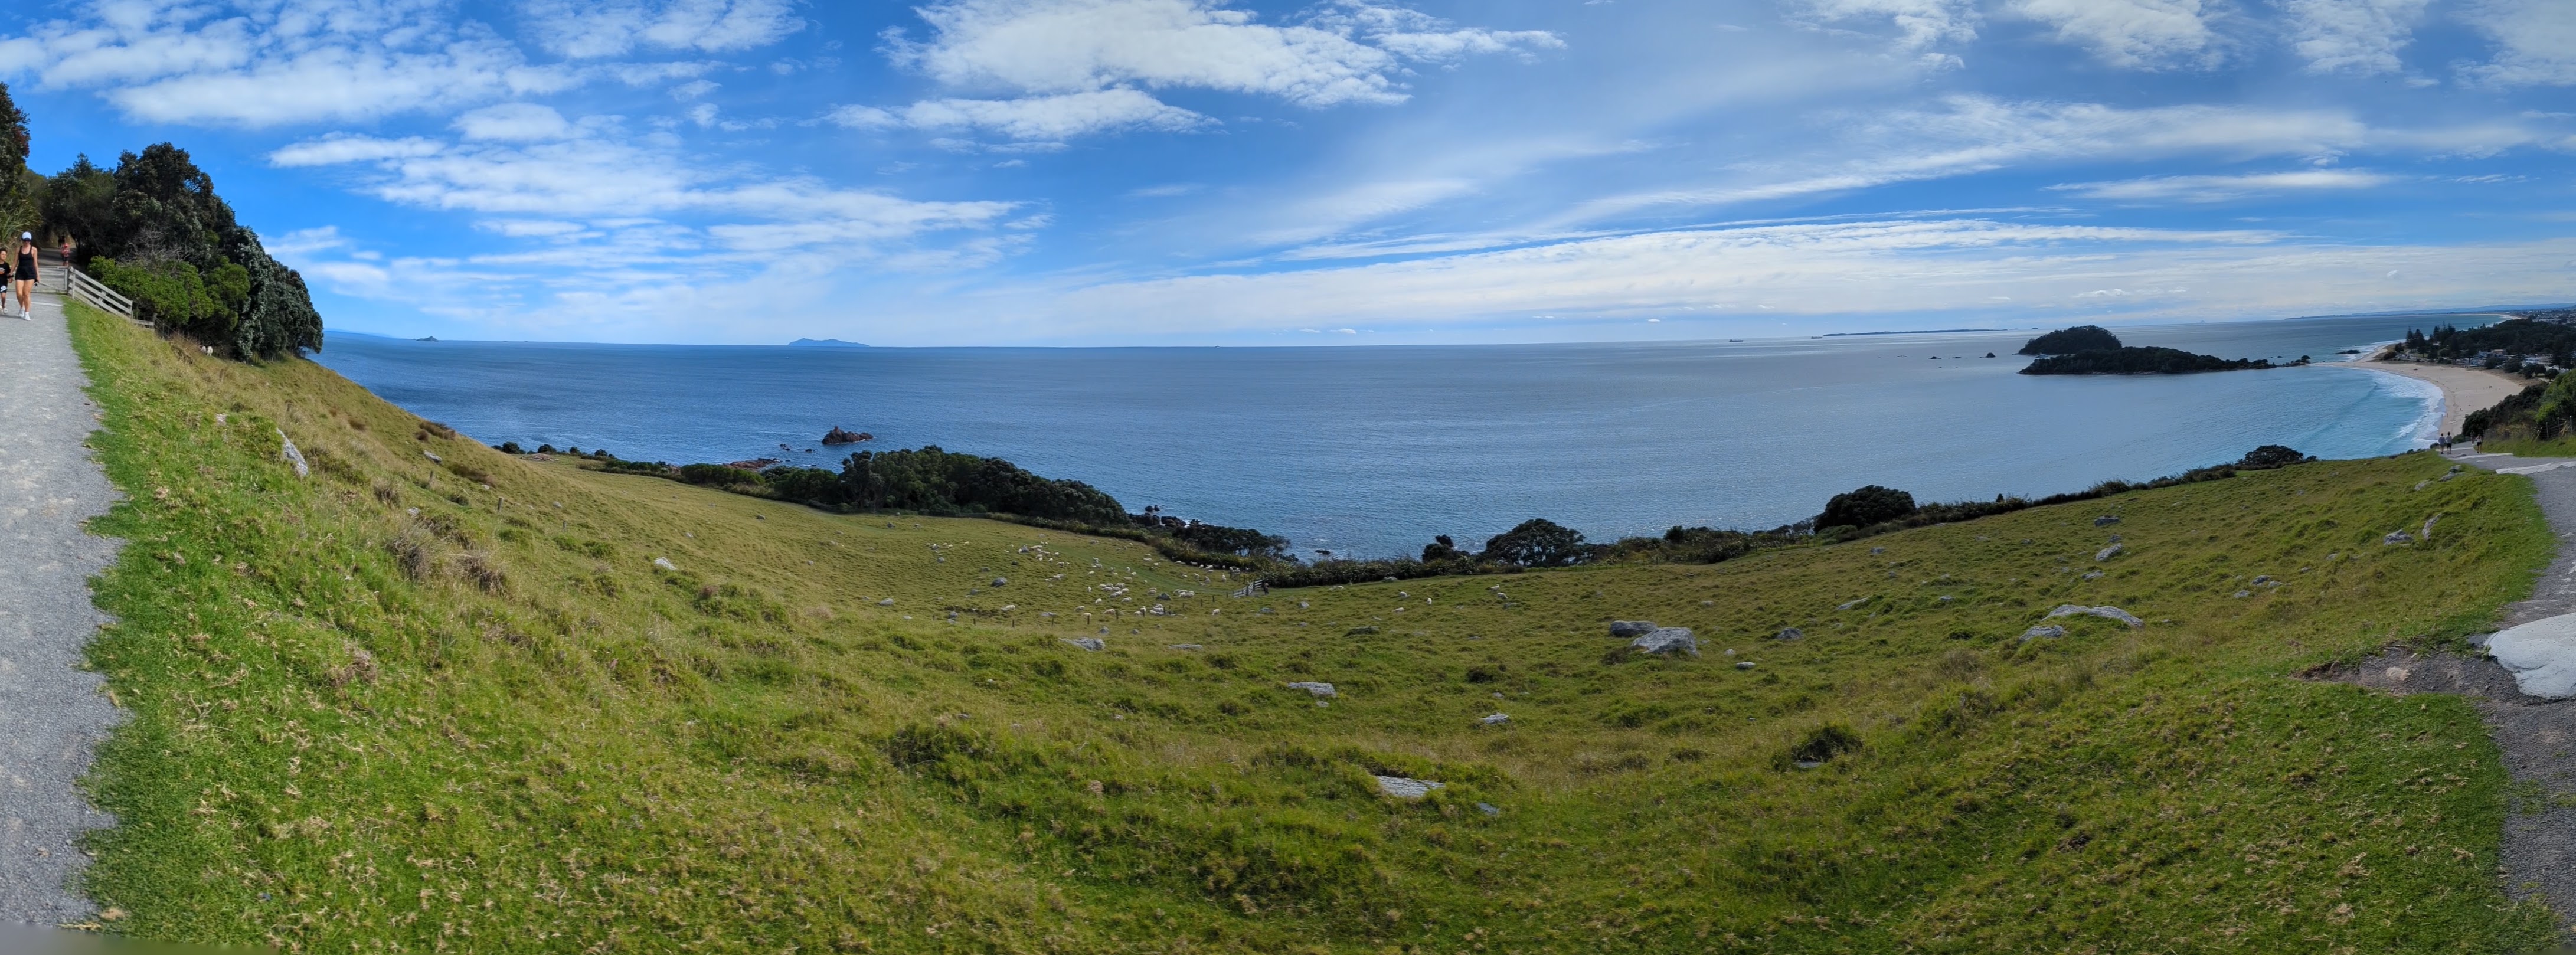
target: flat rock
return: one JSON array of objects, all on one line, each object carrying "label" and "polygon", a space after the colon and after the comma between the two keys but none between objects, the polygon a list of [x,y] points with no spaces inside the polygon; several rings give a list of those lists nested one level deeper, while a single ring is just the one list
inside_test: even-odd
[{"label": "flat rock", "polygon": [[1425,797],[1433,790],[1444,788],[1444,783],[1400,777],[1382,776],[1373,776],[1381,791],[1390,796],[1402,799],[1419,799]]},{"label": "flat rock", "polygon": [[1171,644],[1169,649],[1189,651],[1195,651],[1203,649],[1202,644],[1191,643]]},{"label": "flat rock", "polygon": [[667,570],[676,571],[675,565],[666,558],[662,557],[655,557],[652,562],[653,566],[663,570]]},{"label": "flat rock", "polygon": [[1870,596],[1857,599],[1836,606],[1836,610],[1846,611],[1854,609],[1864,605],[1872,599]]},{"label": "flat rock", "polygon": [[878,606],[890,607],[895,605],[895,601],[891,598],[885,598],[876,602]]},{"label": "flat rock", "polygon": [[2041,625],[2031,627],[2021,635],[2020,640],[2024,642],[2041,638],[2060,638],[2066,635],[2067,631],[2063,626],[2053,625]]},{"label": "flat rock", "polygon": [[291,439],[286,436],[282,429],[276,429],[282,443],[281,457],[290,464],[296,476],[300,479],[307,478],[309,474],[308,465],[304,457]]},{"label": "flat rock", "polygon": [[1675,627],[1671,628],[1658,628],[1649,633],[1639,636],[1630,645],[1639,652],[1658,654],[1687,653],[1697,655],[1699,647],[1691,629]]},{"label": "flat rock", "polygon": [[2068,604],[2059,606],[2050,611],[2044,619],[2049,619],[2077,615],[2090,615],[2118,621],[2131,628],[2143,627],[2143,620],[2119,608],[2110,606],[2088,606]]},{"label": "flat rock", "polygon": [[1286,683],[1286,688],[1304,690],[1317,698],[1330,698],[1337,697],[1337,691],[1333,684],[1322,682],[1314,682],[1303,681]]},{"label": "flat rock", "polygon": [[2412,535],[2404,531],[2392,531],[2383,537],[2383,545],[2401,545],[2413,543],[2415,539]]},{"label": "flat rock", "polygon": [[2111,525],[2120,523],[2122,518],[2117,515],[2102,515],[2094,519],[2094,525],[2098,527]]},{"label": "flat rock", "polygon": [[1482,725],[1491,726],[1503,725],[1509,722],[1510,718],[1505,714],[1497,712],[1479,719]]},{"label": "flat rock", "polygon": [[2498,632],[2487,639],[2486,650],[2514,676],[2518,688],[2525,694],[2546,699],[2565,699],[2576,696],[2576,613],[2543,618]]},{"label": "flat rock", "polygon": [[1084,637],[1082,638],[1062,638],[1062,642],[1064,642],[1082,649],[1095,652],[1105,650],[1105,641],[1095,637]]},{"label": "flat rock", "polygon": [[1640,620],[1634,621],[1623,620],[1612,622],[1609,627],[1610,636],[1617,638],[1632,638],[1652,632],[1658,628],[1654,622]]},{"label": "flat rock", "polygon": [[1801,639],[1806,635],[1797,627],[1787,627],[1775,633],[1774,638],[1783,641],[1793,641]]},{"label": "flat rock", "polygon": [[2124,546],[2118,543],[2114,543],[2109,546],[2097,552],[2094,559],[2098,562],[2105,561],[2119,554],[2124,550]]}]

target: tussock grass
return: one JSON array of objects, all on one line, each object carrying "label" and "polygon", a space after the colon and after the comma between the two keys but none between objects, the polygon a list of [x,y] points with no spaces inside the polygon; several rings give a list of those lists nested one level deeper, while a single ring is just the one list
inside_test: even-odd
[{"label": "tussock grass", "polygon": [[[89,890],[134,935],[329,951],[1587,952],[1614,951],[2511,951],[2547,939],[2547,913],[2508,903],[2494,876],[2506,776],[2472,709],[2452,697],[2393,698],[2294,675],[2396,641],[2437,643],[2470,631],[2526,589],[2553,549],[2524,479],[2444,471],[2430,456],[2309,465],[1704,566],[1620,566],[1225,596],[1241,581],[1160,560],[1144,546],[992,521],[830,514],[668,482],[506,457],[431,428],[311,363],[226,364],[77,309],[74,330],[107,418],[98,448],[128,500],[97,528],[131,542],[98,591],[118,618],[91,653],[133,718],[104,750],[94,786],[124,825],[94,837]],[[1616,654],[1609,619],[1695,627],[1706,653],[1692,660]],[[2149,625],[2073,616],[2063,639],[2018,638],[2065,602],[2123,606]],[[1379,795],[1373,774],[1444,781],[1415,803]],[[2392,548],[2379,537],[2438,515],[2430,542]],[[276,457],[281,428],[314,464],[301,482]],[[1285,682],[1333,682],[1327,707]],[[2113,531],[2124,553],[2093,560]]]}]

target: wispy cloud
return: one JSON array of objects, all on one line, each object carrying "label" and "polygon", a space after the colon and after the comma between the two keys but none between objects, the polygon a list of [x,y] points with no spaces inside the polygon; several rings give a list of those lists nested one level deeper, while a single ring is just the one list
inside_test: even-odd
[{"label": "wispy cloud", "polygon": [[2045,187],[2052,191],[2068,192],[2082,198],[2145,203],[2174,201],[2193,203],[2223,202],[2261,195],[2374,188],[2393,181],[2392,177],[2370,171],[2350,169],[2309,169],[2279,172],[2226,175],[2162,176],[2118,181],[2062,184]]}]

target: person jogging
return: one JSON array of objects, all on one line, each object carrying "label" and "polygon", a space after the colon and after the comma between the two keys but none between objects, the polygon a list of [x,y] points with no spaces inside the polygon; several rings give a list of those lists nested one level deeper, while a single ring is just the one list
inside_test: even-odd
[{"label": "person jogging", "polygon": [[31,232],[23,232],[16,252],[12,277],[22,320],[32,321],[31,301],[38,274],[39,251]]}]

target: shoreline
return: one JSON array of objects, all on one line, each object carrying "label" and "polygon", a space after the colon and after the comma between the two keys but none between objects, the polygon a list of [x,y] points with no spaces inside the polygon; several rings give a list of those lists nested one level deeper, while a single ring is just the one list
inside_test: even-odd
[{"label": "shoreline", "polygon": [[2370,357],[2350,363],[2356,367],[2396,375],[2430,383],[2440,390],[2443,402],[2442,417],[2439,434],[2457,436],[2468,414],[2492,407],[2528,386],[2542,382],[2473,367],[2386,362],[2379,359],[2388,351],[2384,347]]}]

